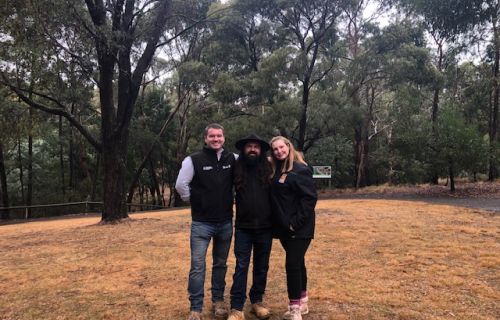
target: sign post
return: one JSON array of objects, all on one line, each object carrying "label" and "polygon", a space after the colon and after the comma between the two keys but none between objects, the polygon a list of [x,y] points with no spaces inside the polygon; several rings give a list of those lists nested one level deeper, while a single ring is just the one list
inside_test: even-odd
[{"label": "sign post", "polygon": [[313,170],[313,178],[325,179],[329,179],[328,181],[328,185],[330,189],[331,187],[331,166],[312,166]]}]

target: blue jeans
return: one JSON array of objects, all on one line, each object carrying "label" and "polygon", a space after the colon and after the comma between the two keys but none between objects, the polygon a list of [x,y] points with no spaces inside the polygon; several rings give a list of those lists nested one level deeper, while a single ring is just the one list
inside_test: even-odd
[{"label": "blue jeans", "polygon": [[231,308],[242,311],[246,299],[247,279],[251,255],[253,250],[253,283],[249,293],[251,303],[261,302],[266,287],[267,279],[267,275],[269,267],[269,259],[272,246],[272,235],[270,229],[252,230],[236,229],[235,234],[235,238],[234,251],[236,259],[236,263],[235,272],[233,276],[233,284],[231,290]]},{"label": "blue jeans", "polygon": [[227,268],[227,259],[230,247],[233,230],[232,225],[232,220],[219,223],[201,222],[193,221],[191,227],[190,243],[191,251],[191,266],[189,274],[188,290],[191,307],[191,311],[202,311],[204,295],[204,287],[206,268],[206,256],[209,243],[213,238],[213,247],[212,251],[213,261],[211,283],[212,301],[221,301],[224,299],[225,279]]}]

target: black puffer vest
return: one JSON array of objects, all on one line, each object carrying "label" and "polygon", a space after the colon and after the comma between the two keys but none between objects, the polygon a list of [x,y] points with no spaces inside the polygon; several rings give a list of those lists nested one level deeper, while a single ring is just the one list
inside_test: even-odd
[{"label": "black puffer vest", "polygon": [[190,198],[193,221],[208,222],[223,222],[232,219],[233,195],[233,174],[235,158],[233,153],[223,150],[220,160],[218,160],[216,152],[212,149],[205,147],[203,150],[195,153],[190,156],[192,160],[194,169],[194,175],[190,185],[191,191]]}]

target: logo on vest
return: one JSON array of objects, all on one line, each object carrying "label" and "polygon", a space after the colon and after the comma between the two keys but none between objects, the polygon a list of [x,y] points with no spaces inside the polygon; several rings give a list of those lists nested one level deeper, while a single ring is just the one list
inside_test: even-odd
[{"label": "logo on vest", "polygon": [[213,166],[203,166],[203,170],[206,171],[214,169],[213,168]]},{"label": "logo on vest", "polygon": [[229,165],[222,166],[222,169],[226,169],[231,168],[231,167],[230,163]]}]

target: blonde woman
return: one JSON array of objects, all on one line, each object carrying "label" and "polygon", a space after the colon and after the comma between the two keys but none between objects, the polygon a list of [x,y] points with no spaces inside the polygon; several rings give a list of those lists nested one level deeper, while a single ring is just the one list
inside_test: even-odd
[{"label": "blonde woman", "polygon": [[307,165],[302,155],[298,152],[287,138],[278,135],[271,140],[271,159],[273,174],[271,189],[271,195],[273,210],[273,237],[279,239],[286,253],[286,260],[285,265],[289,303],[288,310],[283,319],[302,320],[302,314],[308,314],[307,275],[305,263],[305,254],[314,236],[315,222],[315,207],[317,199],[317,195],[312,176],[312,170]]}]

